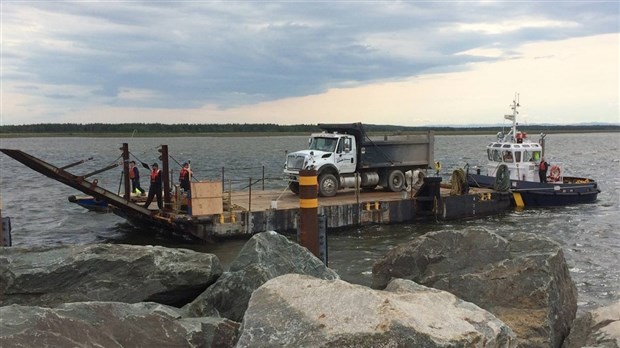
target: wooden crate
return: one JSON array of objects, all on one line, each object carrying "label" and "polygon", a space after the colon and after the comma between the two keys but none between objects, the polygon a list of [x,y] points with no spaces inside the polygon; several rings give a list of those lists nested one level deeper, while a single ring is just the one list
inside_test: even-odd
[{"label": "wooden crate", "polygon": [[203,181],[199,182],[191,182],[191,208],[192,216],[223,214],[223,198],[222,185],[221,181]]}]

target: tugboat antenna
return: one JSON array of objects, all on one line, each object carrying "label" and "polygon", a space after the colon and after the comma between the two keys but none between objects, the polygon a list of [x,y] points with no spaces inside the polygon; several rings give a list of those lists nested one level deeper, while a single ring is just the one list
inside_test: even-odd
[{"label": "tugboat antenna", "polygon": [[521,106],[519,103],[519,93],[516,93],[516,95],[517,95],[515,99],[517,99],[517,106]]}]

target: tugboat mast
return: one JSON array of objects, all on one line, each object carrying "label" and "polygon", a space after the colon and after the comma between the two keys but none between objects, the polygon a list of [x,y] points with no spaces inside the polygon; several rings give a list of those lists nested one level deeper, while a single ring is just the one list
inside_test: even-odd
[{"label": "tugboat mast", "polygon": [[504,118],[512,121],[512,126],[511,130],[504,138],[504,142],[516,142],[516,138],[515,138],[517,130],[516,128],[517,124],[517,120],[516,122],[518,112],[517,108],[520,106],[519,101],[519,95],[520,94],[516,93],[513,102],[510,106],[514,113],[505,115]]}]

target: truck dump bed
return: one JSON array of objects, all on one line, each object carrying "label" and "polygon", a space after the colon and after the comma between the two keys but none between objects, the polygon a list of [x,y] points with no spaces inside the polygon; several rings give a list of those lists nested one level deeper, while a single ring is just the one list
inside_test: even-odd
[{"label": "truck dump bed", "polygon": [[414,168],[431,168],[434,160],[434,132],[429,132],[407,135],[399,135],[376,137],[369,137],[361,123],[353,123],[349,124],[319,124],[318,127],[327,132],[336,132],[346,134],[350,134],[354,136],[358,145],[358,169],[366,169],[392,167],[404,167],[408,169]]},{"label": "truck dump bed", "polygon": [[432,166],[434,155],[434,134],[431,132],[418,134],[402,136],[387,136],[380,138],[366,138],[361,144],[359,163],[360,168],[404,167],[428,168]]}]

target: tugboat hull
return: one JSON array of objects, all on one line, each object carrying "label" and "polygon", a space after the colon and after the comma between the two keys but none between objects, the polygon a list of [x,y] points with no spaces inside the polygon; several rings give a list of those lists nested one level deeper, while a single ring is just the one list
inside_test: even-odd
[{"label": "tugboat hull", "polygon": [[[600,191],[596,181],[586,178],[564,177],[562,182],[553,183],[555,182],[542,183],[526,181],[511,180],[510,185],[510,191],[514,193],[519,192],[525,206],[560,206],[592,203],[597,200],[597,196]],[[473,174],[468,174],[468,184],[473,187],[494,188],[496,179],[492,176]]]}]

